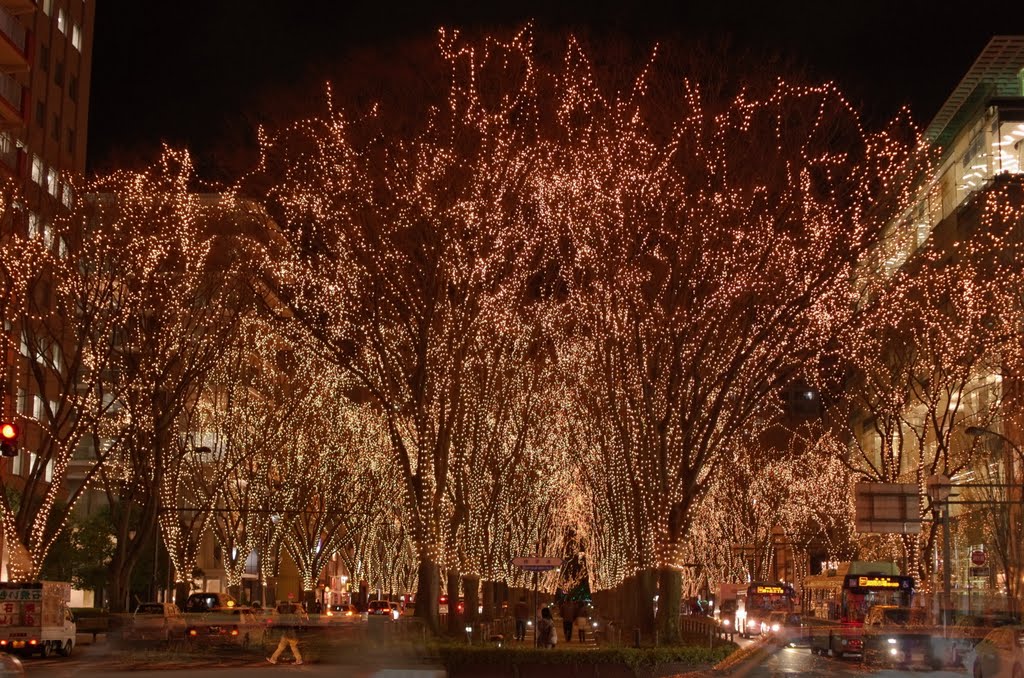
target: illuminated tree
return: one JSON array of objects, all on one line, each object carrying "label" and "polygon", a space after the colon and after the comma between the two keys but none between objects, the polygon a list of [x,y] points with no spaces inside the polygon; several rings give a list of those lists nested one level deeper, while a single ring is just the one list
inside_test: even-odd
[{"label": "illuminated tree", "polygon": [[[702,86],[700,78],[663,77],[651,65],[625,93],[606,99],[595,87],[593,70],[581,52],[571,52],[562,86],[568,101],[559,118],[571,143],[551,181],[551,207],[571,243],[561,258],[562,275],[576,304],[579,326],[567,341],[583,343],[588,362],[580,376],[608,430],[603,439],[629,508],[629,570],[639,575],[639,600],[652,600],[658,573],[660,638],[676,639],[683,555],[691,525],[698,520],[700,501],[721,463],[744,451],[736,439],[758,434],[766,424],[779,390],[850,316],[848,280],[860,255],[908,200],[919,152],[916,135],[899,127],[869,135],[833,86],[747,85],[730,94]],[[650,613],[641,613],[641,627],[651,629]]]},{"label": "illuminated tree", "polygon": [[223,355],[240,318],[255,304],[251,271],[262,248],[250,235],[262,228],[229,196],[214,196],[192,193],[193,171],[187,154],[166,154],[161,164],[144,174],[117,173],[97,183],[102,212],[95,217],[105,227],[130,233],[132,258],[121,261],[116,278],[128,297],[117,329],[117,364],[101,376],[109,382],[108,392],[116,392],[116,412],[103,423],[102,440],[113,447],[98,473],[115,516],[117,543],[111,565],[111,605],[118,610],[125,607],[129,577],[144,547],[152,543],[162,505],[159,489],[182,426],[182,414],[200,395],[206,380]]},{"label": "illuminated tree", "polygon": [[530,274],[530,243],[543,226],[534,175],[539,152],[533,68],[527,38],[521,35],[507,45],[489,41],[474,49],[455,36],[442,33],[440,55],[452,74],[441,99],[415,129],[390,130],[377,109],[362,117],[330,110],[325,117],[303,121],[277,134],[263,136],[262,171],[273,177],[270,210],[291,242],[294,259],[285,276],[277,276],[281,297],[287,299],[297,321],[315,335],[328,355],[358,381],[385,420],[395,463],[403,481],[403,518],[416,549],[419,567],[417,614],[436,624],[439,571],[450,524],[447,500],[455,425],[465,403],[462,388],[466,355],[476,344],[483,323],[503,323],[502,309],[516,306]]}]

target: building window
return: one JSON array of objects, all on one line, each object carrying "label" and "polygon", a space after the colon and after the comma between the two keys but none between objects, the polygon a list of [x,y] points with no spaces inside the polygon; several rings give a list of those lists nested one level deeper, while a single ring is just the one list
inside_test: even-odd
[{"label": "building window", "polygon": [[71,100],[77,102],[78,88],[78,77],[73,75],[69,79],[68,91],[68,95]]},{"label": "building window", "polygon": [[41,127],[44,125],[45,113],[45,107],[43,101],[37,101],[36,104],[35,118],[37,126]]},{"label": "building window", "polygon": [[27,358],[31,356],[31,353],[26,332],[23,329],[20,335],[19,347],[19,351],[21,355]]},{"label": "building window", "polygon": [[45,415],[45,407],[43,398],[38,394],[33,396],[33,416],[37,421],[42,421]]},{"label": "building window", "polygon": [[57,177],[57,172],[53,167],[47,170],[46,181],[46,189],[52,197],[57,197],[57,186],[58,182]]},{"label": "building window", "polygon": [[52,0],[42,0],[42,10],[45,15],[50,15],[52,11]]},{"label": "building window", "polygon": [[64,206],[70,209],[72,205],[72,190],[70,184],[65,183],[62,187],[61,196],[61,200]]},{"label": "building window", "polygon": [[62,237],[58,237],[58,254],[61,259],[67,258],[68,252],[67,241]]},{"label": "building window", "polygon": [[17,400],[16,409],[17,413],[24,415],[27,414],[27,395],[24,389],[19,388],[17,394]]},{"label": "building window", "polygon": [[43,243],[47,250],[51,250],[53,246],[54,240],[54,236],[53,232],[52,225],[48,223],[44,223],[42,231],[43,239]]},{"label": "building window", "polygon": [[22,475],[23,467],[22,456],[20,452],[12,458],[12,464],[11,471],[12,475],[18,476]]},{"label": "building window", "polygon": [[[62,370],[62,364],[63,360],[62,351],[59,344],[55,343],[51,345],[52,367],[56,372],[60,373]],[[59,242],[63,242],[61,239]]]},{"label": "building window", "polygon": [[44,475],[44,481],[48,483],[52,482],[53,478],[53,472],[54,466],[52,458],[46,464]]},{"label": "building window", "polygon": [[67,150],[69,153],[73,153],[75,149],[75,134],[74,129],[68,128],[66,136],[67,146]]},{"label": "building window", "polygon": [[34,238],[38,236],[40,232],[40,224],[39,215],[30,211],[28,214],[28,238]]},{"label": "building window", "polygon": [[54,80],[55,84],[62,87],[64,85],[65,73],[65,62],[62,60],[57,60],[55,67]]},{"label": "building window", "polygon": [[57,20],[57,26],[58,30],[63,34],[67,34],[67,15],[64,9],[60,8],[62,9],[58,9]]},{"label": "building window", "polygon": [[54,114],[52,119],[51,132],[51,136],[53,140],[59,142],[60,140],[60,127],[61,127],[59,114]]},{"label": "building window", "polygon": [[34,154],[32,162],[31,175],[32,181],[40,185],[42,184],[44,171],[42,158]]},{"label": "building window", "polygon": [[81,51],[81,45],[82,35],[80,26],[77,24],[75,24],[72,29],[72,45],[76,50]]},{"label": "building window", "polygon": [[50,57],[50,49],[48,45],[44,44],[40,46],[40,56],[39,61],[40,67],[43,72],[48,72]]}]

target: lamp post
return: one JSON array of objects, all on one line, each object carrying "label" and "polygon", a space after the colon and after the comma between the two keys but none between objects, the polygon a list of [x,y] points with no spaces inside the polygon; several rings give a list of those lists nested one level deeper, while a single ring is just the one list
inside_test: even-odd
[{"label": "lamp post", "polygon": [[[1013,501],[1021,498],[1021,490],[1019,486],[1015,486],[1017,460],[1024,460],[1024,453],[1016,442],[1002,433],[987,428],[971,426],[965,429],[966,434],[973,437],[991,436],[999,439],[1009,445],[1013,453],[1008,460],[1004,460],[1006,470],[1007,512],[1014,511]],[[1019,548],[1016,530],[1010,529],[1007,535],[1008,547],[1005,560],[1014,560],[1020,563]],[[1007,582],[1007,590],[1011,606],[1017,607],[1016,593],[1018,586],[1011,585],[1010,576],[1016,578],[1020,576],[1019,569],[1011,575],[1010,563],[1004,562],[1003,567]],[[1011,512],[1009,516],[1011,522],[1015,519]]]},{"label": "lamp post", "polygon": [[949,477],[941,474],[935,474],[928,477],[926,482],[928,494],[934,504],[942,504],[943,556],[943,600],[940,606],[944,626],[950,623],[951,580],[950,516],[950,505],[949,498],[951,491],[951,482]]}]

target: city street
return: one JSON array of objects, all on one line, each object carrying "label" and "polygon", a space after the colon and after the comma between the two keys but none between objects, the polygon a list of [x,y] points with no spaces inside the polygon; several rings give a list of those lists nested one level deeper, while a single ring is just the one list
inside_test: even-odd
[{"label": "city street", "polygon": [[733,675],[749,678],[778,678],[786,676],[813,678],[824,678],[836,676],[859,676],[870,675],[885,678],[901,676],[930,676],[936,678],[951,678],[968,675],[964,668],[958,671],[950,669],[935,671],[920,669],[900,670],[883,668],[875,666],[866,666],[857,659],[839,659],[815,656],[806,648],[792,648],[786,647],[780,649],[758,666],[745,671],[737,670]]}]

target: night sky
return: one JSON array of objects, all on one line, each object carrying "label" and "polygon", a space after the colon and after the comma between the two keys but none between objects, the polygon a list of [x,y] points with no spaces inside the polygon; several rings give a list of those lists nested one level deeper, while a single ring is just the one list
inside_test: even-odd
[{"label": "night sky", "polygon": [[125,158],[145,158],[163,141],[204,153],[248,128],[251,114],[272,93],[323,72],[344,70],[352,54],[379,54],[382,64],[407,41],[430,39],[441,25],[473,30],[519,26],[531,20],[540,31],[584,30],[592,37],[611,36],[645,48],[657,41],[725,43],[745,50],[790,58],[819,80],[834,80],[873,122],[888,119],[901,105],[910,104],[916,121],[925,126],[993,34],[1024,34],[1024,14],[1016,2],[820,1],[813,2],[655,1],[521,1],[397,2],[390,0],[208,0],[190,4],[119,0],[97,0],[89,139],[89,164],[92,169],[109,167]]}]

